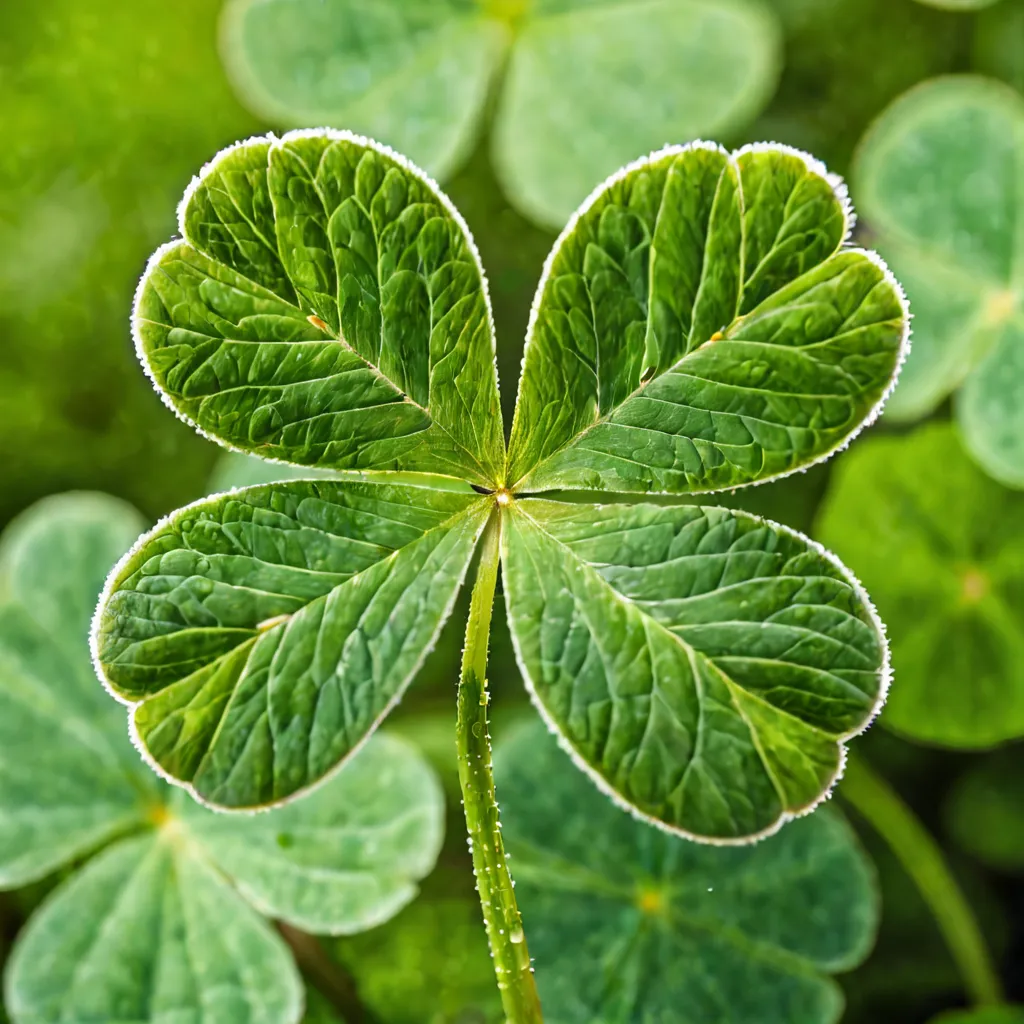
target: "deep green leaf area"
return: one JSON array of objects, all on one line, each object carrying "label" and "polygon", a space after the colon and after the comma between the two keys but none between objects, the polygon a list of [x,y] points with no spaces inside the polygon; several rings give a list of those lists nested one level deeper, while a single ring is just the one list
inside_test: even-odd
[{"label": "deep green leaf area", "polygon": [[508,481],[521,491],[577,488],[680,493],[712,491],[780,476],[829,456],[876,413],[897,371],[907,334],[908,315],[898,286],[874,254],[844,247],[851,215],[840,184],[807,156],[781,147],[755,147],[732,154],[704,144],[670,148],[626,168],[595,193],[556,244],[535,297],[510,445]]},{"label": "deep green leaf area", "polygon": [[263,913],[319,934],[350,934],[373,928],[392,917],[418,894],[417,882],[432,871],[443,841],[444,799],[439,780],[409,743],[387,735],[377,735],[332,781],[299,801],[265,814],[249,816],[214,814],[182,795],[176,800],[189,834],[232,880],[241,894]]},{"label": "deep green leaf area", "polygon": [[331,468],[400,469],[452,474],[489,486],[501,481],[502,435],[489,300],[475,247],[459,215],[421,172],[382,147],[346,133],[319,132],[251,140],[222,152],[192,185],[179,211],[184,239],[155,253],[137,295],[134,322],[138,352],[168,403],[189,422],[227,446],[298,464]]},{"label": "deep green leaf area", "polygon": [[116,694],[132,705],[133,731],[146,754],[162,771],[189,786],[202,799],[228,808],[275,803],[320,780],[352,752],[400,697],[446,620],[487,514],[486,500],[455,480],[429,487],[387,483],[308,481],[265,485],[206,499],[178,511],[143,537],[111,578],[95,622],[93,640],[97,664]]},{"label": "deep green leaf area", "polygon": [[863,212],[883,251],[906,286],[915,312],[915,343],[892,403],[891,416],[908,420],[927,414],[947,395],[966,381],[957,401],[957,413],[969,451],[990,474],[1009,485],[1024,486],[1024,413],[1024,362],[1019,355],[1024,328],[1024,236],[1018,207],[1024,184],[1024,102],[1018,93],[988,79],[963,76],[932,80],[904,95],[883,113],[861,144],[855,177]]},{"label": "deep green leaf area", "polygon": [[1024,540],[1019,529],[1024,515],[1024,496],[994,483],[968,457],[953,426],[937,422],[906,436],[872,438],[845,457],[836,469],[816,530],[821,540],[840,555],[866,585],[889,629],[895,684],[880,721],[908,738],[957,747],[981,748],[1024,735],[1024,631],[1018,610],[1024,605]]},{"label": "deep green leaf area", "polygon": [[998,870],[1017,872],[1024,870],[1024,775],[1019,751],[1015,747],[995,753],[958,779],[945,808],[945,817],[948,830],[960,846],[982,862]]},{"label": "deep green leaf area", "polygon": [[97,494],[73,494],[47,499],[13,522],[0,541],[0,588],[5,602],[0,606],[0,888],[15,887],[46,875],[57,866],[88,851],[119,832],[137,825],[144,811],[144,795],[155,787],[153,777],[138,761],[125,733],[122,716],[98,686],[88,659],[87,636],[93,605],[110,565],[132,541],[143,525],[136,511],[116,499]]},{"label": "deep green leaf area", "polygon": [[504,1024],[504,1018],[476,895],[471,891],[463,895],[423,895],[385,926],[336,941],[332,947],[335,956],[358,981],[360,999],[380,1024]]},{"label": "deep green leaf area", "polygon": [[1019,0],[1000,0],[997,4],[978,15],[973,37],[972,65],[980,71],[1006,81],[1020,92],[1024,92],[1024,50],[1018,45],[1024,31],[1024,4]]},{"label": "deep green leaf area", "polygon": [[450,171],[471,145],[488,86],[506,44],[506,31],[501,22],[485,17],[481,5],[471,0],[445,0],[424,4],[385,0],[231,0],[222,17],[222,52],[231,77],[244,102],[270,121],[290,127],[319,123],[363,132],[392,144],[437,176]]},{"label": "deep green leaf area", "polygon": [[4,998],[14,1020],[20,1024],[63,1024],[67,1022],[215,1021],[233,1024],[292,1024],[302,1017],[301,981],[284,943],[211,867],[166,832],[120,842],[60,886],[26,927],[7,967]]},{"label": "deep green leaf area", "polygon": [[1024,1007],[1014,1006],[999,1006],[979,1008],[971,1010],[955,1011],[943,1014],[933,1020],[930,1024],[1024,1024]]},{"label": "deep green leaf area", "polygon": [[760,1024],[833,1024],[841,1013],[842,995],[826,973],[855,966],[870,950],[879,913],[871,869],[847,824],[834,812],[824,809],[760,843],[738,849],[717,849],[686,842],[634,820],[590,787],[539,724],[523,729],[497,748],[495,769],[502,800],[503,824],[546,1018],[551,1024],[669,1021],[687,1024],[756,1021]]},{"label": "deep green leaf area", "polygon": [[881,701],[886,658],[881,628],[861,590],[840,565],[802,536],[744,513],[717,508],[566,504],[523,498],[507,514],[504,541],[505,592],[512,635],[528,687],[543,714],[599,786],[640,814],[695,838],[741,841],[773,830],[786,819],[813,806],[828,791],[840,768],[843,739],[864,729]]}]

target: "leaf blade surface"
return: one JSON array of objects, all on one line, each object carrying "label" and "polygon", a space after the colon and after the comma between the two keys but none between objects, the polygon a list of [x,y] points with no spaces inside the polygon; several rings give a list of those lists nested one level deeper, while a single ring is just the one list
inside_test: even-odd
[{"label": "leaf blade surface", "polygon": [[898,679],[880,721],[898,733],[917,740],[965,749],[981,749],[1024,734],[1024,693],[1019,682],[1024,661],[1024,636],[1016,610],[1020,607],[1024,577],[1024,549],[1019,534],[1024,498],[987,477],[968,457],[954,427],[947,423],[932,423],[906,436],[873,438],[848,455],[839,466],[819,514],[815,534],[838,553],[865,582],[889,627],[895,675]]},{"label": "leaf blade surface", "polygon": [[630,818],[586,784],[538,724],[524,728],[497,747],[495,772],[504,803],[503,820],[531,951],[537,959],[537,980],[547,1015],[560,1022],[660,1019],[668,1016],[685,1024],[714,1020],[758,1020],[766,1023],[835,1021],[842,1008],[842,995],[827,973],[852,967],[870,951],[879,911],[872,870],[845,821],[826,808],[755,845],[734,849],[708,848],[673,837]]},{"label": "leaf blade surface", "polygon": [[882,628],[859,586],[838,563],[800,535],[748,515],[717,508],[566,504],[523,498],[506,517],[503,562],[509,624],[521,669],[538,709],[599,787],[639,815],[692,838],[739,842],[777,829],[783,821],[816,805],[840,772],[843,740],[866,727],[883,697],[887,664]]},{"label": "leaf blade surface", "polygon": [[5,981],[5,997],[15,1023],[67,1021],[67,1008],[73,1008],[75,1019],[131,1022],[183,1014],[248,1024],[293,1024],[301,1019],[303,987],[285,944],[212,868],[165,836],[154,834],[118,843],[57,889],[21,934],[13,952]]},{"label": "leaf blade surface", "polygon": [[646,0],[629,5],[581,3],[537,3],[526,17],[513,46],[495,125],[493,147],[496,170],[509,197],[534,220],[559,229],[593,186],[637,154],[669,140],[731,135],[757,112],[774,89],[780,62],[780,32],[770,11],[743,1],[722,2]]},{"label": "leaf blade surface", "polygon": [[366,3],[355,0],[331,0],[327,3],[234,0],[222,15],[222,49],[231,80],[245,103],[273,123],[293,127],[322,124],[359,131],[392,145],[439,178],[451,171],[472,145],[487,89],[508,41],[502,24],[485,16],[476,3],[457,0],[423,6],[388,0]]},{"label": "leaf blade surface", "polygon": [[154,787],[151,775],[140,766],[125,734],[123,720],[99,688],[88,660],[87,631],[92,608],[111,561],[124,551],[143,524],[140,515],[124,503],[104,495],[81,493],[47,498],[28,509],[7,528],[0,543],[0,584],[8,600],[0,609],[0,885],[6,888],[24,885],[141,822]]},{"label": "leaf blade surface", "polygon": [[444,798],[434,771],[411,745],[383,733],[375,736],[344,769],[311,795],[265,815],[247,816],[216,814],[182,799],[187,830],[230,878],[245,898],[265,915],[317,934],[348,935],[372,928],[391,918],[418,894],[418,882],[434,868],[444,837]]},{"label": "leaf blade surface", "polygon": [[115,693],[132,705],[133,731],[149,759],[204,800],[220,806],[253,806],[277,802],[323,778],[356,748],[402,694],[448,616],[489,510],[484,499],[468,488],[318,481],[278,483],[209,498],[182,509],[143,538],[112,576],[95,623],[93,639],[97,662]]},{"label": "leaf blade surface", "polygon": [[253,139],[223,151],[191,186],[179,212],[183,239],[156,252],[137,293],[134,326],[139,355],[168,405],[181,417],[228,447],[319,468],[387,469],[447,473],[493,487],[501,470],[502,446],[490,305],[477,253],[466,226],[454,208],[425,176],[386,148],[348,133],[300,132],[277,139]]},{"label": "leaf blade surface", "polygon": [[509,450],[508,481],[522,492],[567,488],[682,493],[710,491],[778,477],[828,457],[878,412],[899,366],[908,336],[908,314],[898,285],[875,255],[843,247],[852,214],[836,180],[803,154],[781,147],[753,147],[733,154],[702,144],[665,150],[626,168],[594,193],[554,246],[535,298]]}]

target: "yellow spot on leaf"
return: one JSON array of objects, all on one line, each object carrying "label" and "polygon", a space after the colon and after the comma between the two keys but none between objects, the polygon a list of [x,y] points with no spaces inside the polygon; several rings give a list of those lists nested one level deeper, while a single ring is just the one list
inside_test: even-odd
[{"label": "yellow spot on leaf", "polygon": [[964,571],[961,576],[961,596],[964,603],[969,604],[975,604],[985,597],[989,589],[989,582],[987,578],[979,569],[971,567]]},{"label": "yellow spot on leaf", "polygon": [[329,332],[329,328],[328,324],[318,317],[314,315],[309,315],[307,319],[312,325],[325,332]]},{"label": "yellow spot on leaf", "polygon": [[993,324],[1003,324],[1012,317],[1016,311],[1020,297],[1015,291],[1008,289],[992,292],[986,303],[985,310],[986,320]]},{"label": "yellow spot on leaf", "polygon": [[167,807],[162,804],[154,804],[148,811],[147,818],[152,825],[157,828],[161,828],[169,824],[173,819]]},{"label": "yellow spot on leaf", "polygon": [[711,335],[710,341],[716,341],[721,340],[724,336],[723,332],[718,331]]},{"label": "yellow spot on leaf", "polygon": [[637,896],[637,905],[643,913],[651,915],[658,915],[664,912],[666,907],[664,897],[662,893],[655,889],[646,888],[641,890]]}]

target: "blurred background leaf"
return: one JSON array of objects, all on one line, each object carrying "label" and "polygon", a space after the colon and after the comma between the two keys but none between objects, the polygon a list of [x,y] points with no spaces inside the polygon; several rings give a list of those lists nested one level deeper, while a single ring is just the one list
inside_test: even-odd
[{"label": "blurred background leaf", "polygon": [[448,0],[416,5],[401,0],[233,0],[225,10],[221,48],[240,98],[256,112],[282,126],[322,124],[364,132],[400,150],[437,177],[447,177],[473,148],[485,109],[494,107],[493,157],[497,173],[513,203],[536,222],[558,229],[596,184],[627,162],[668,142],[740,131],[770,98],[779,70],[779,39],[775,18],[760,0],[639,0],[630,4],[584,0]]},{"label": "blurred background leaf", "polygon": [[949,832],[961,848],[995,870],[1014,873],[1024,871],[1024,760],[1021,749],[1017,746],[994,753],[958,779],[945,806],[945,818]]},{"label": "blurred background leaf", "polygon": [[862,217],[880,249],[906,287],[915,315],[914,342],[887,414],[890,419],[909,420],[929,414],[952,391],[963,384],[956,401],[957,416],[967,448],[989,474],[1011,486],[1024,486],[1024,236],[1020,229],[1018,202],[1024,188],[1024,99],[1015,91],[989,79],[960,76],[926,82],[902,97],[881,115],[860,145],[853,179]]},{"label": "blurred background leaf", "polygon": [[895,683],[879,720],[900,734],[921,741],[968,749],[984,748],[1024,734],[1024,624],[1020,616],[1024,594],[1024,495],[999,486],[969,460],[952,425],[934,422],[904,436],[873,436],[859,442],[838,464],[818,519],[816,536],[839,555],[870,592],[889,633]]},{"label": "blurred background leaf", "polygon": [[828,975],[854,967],[865,959],[874,943],[879,911],[874,872],[845,821],[831,808],[807,816],[753,845],[726,848],[690,842],[639,821],[605,797],[558,746],[543,724],[535,720],[507,737],[495,752],[495,779],[502,797],[504,836],[511,859],[542,1000],[551,1019],[561,1021],[607,1020],[754,1021],[764,1024],[832,1022],[840,1015],[843,995]]}]

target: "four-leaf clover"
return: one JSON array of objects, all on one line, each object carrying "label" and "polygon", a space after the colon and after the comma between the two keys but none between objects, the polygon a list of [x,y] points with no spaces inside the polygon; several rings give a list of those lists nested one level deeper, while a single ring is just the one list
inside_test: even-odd
[{"label": "four-leaf clover", "polygon": [[904,353],[909,321],[899,288],[876,256],[846,245],[852,215],[844,191],[815,161],[782,147],[675,146],[630,165],[596,190],[558,239],[538,288],[508,455],[504,452],[487,288],[468,229],[435,184],[401,157],[365,138],[324,130],[251,140],[219,155],[191,185],[180,210],[183,237],[156,252],[139,288],[134,322],[139,354],[168,405],[205,433],[230,446],[294,463],[351,471],[334,481],[287,481],[215,496],[181,510],[145,534],[111,574],[92,634],[98,668],[115,694],[130,705],[137,741],[159,768],[211,803],[237,807],[277,803],[326,776],[351,754],[398,700],[442,627],[484,529],[500,531],[510,625],[524,675],[541,712],[596,782],[638,812],[683,833],[719,840],[747,839],[816,804],[840,770],[842,741],[869,723],[885,690],[886,652],[880,627],[860,587],[832,557],[790,530],[726,509],[555,501],[530,494],[576,488],[686,495],[779,477],[834,453],[877,413]]},{"label": "four-leaf clover", "polygon": [[[154,253],[137,293],[133,326],[139,355],[166,403],[200,431],[238,450],[336,473],[335,478],[274,482],[215,495],[175,512],[140,539],[111,572],[94,620],[91,643],[100,677],[130,709],[132,734],[157,769],[215,807],[273,806],[333,775],[362,744],[403,695],[439,634],[474,558],[477,562],[457,703],[458,772],[481,902],[506,1016],[520,1024],[541,1020],[539,1002],[499,827],[488,736],[487,643],[500,562],[511,635],[527,687],[543,717],[593,782],[636,814],[681,835],[714,842],[749,842],[816,806],[842,771],[844,741],[867,726],[883,700],[889,671],[883,630],[863,590],[836,559],[800,534],[745,513],[681,503],[652,505],[628,498],[654,492],[683,497],[781,477],[830,456],[881,410],[910,335],[903,293],[877,255],[847,246],[852,214],[843,186],[806,154],[772,145],[731,153],[708,143],[669,147],[622,169],[596,190],[569,222],[546,263],[531,316],[516,410],[506,450],[498,394],[493,325],[484,274],[466,224],[433,182],[392,150],[348,132],[316,130],[250,140],[222,152],[191,185],[179,210],[182,237]],[[621,500],[594,505],[585,491],[620,492]]]}]

